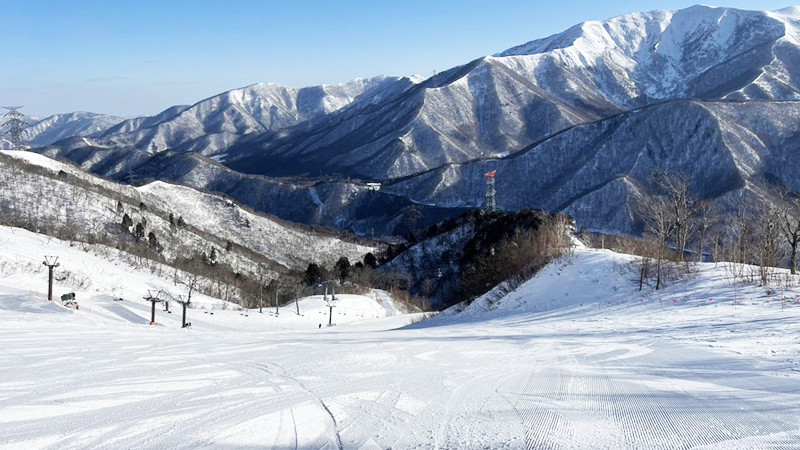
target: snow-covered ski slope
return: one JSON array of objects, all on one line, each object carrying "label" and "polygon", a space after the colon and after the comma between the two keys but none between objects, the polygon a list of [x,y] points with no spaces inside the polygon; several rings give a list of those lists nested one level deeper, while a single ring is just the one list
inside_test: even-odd
[{"label": "snow-covered ski slope", "polygon": [[[126,253],[100,245],[67,242],[18,228],[0,226],[0,286],[7,286],[16,298],[20,295],[31,300],[46,299],[47,283],[47,268],[42,264],[44,256],[59,257],[55,274],[54,299],[65,293],[75,292],[79,303],[80,312],[136,324],[150,323],[150,303],[145,303],[143,299],[150,292],[163,291],[162,299],[187,294],[187,287],[180,282],[187,274],[159,264],[142,266],[137,264],[136,258]],[[339,294],[333,308],[337,324],[402,314],[401,309],[384,291],[373,290],[367,296]],[[301,299],[299,308],[302,316],[297,315],[297,306],[293,304],[280,307],[277,316],[286,316],[279,322],[270,324],[282,328],[309,328],[323,322],[327,325],[329,309],[321,294]],[[192,296],[193,307],[201,311],[191,310],[190,317],[213,312],[218,316],[212,323],[225,329],[238,327],[241,314],[238,305],[201,294],[195,291]],[[180,317],[158,313],[159,322],[164,318],[166,325],[181,325]],[[273,300],[265,294],[263,301],[263,312],[273,315],[275,311]],[[236,312],[233,323],[228,323],[231,316],[225,312]],[[173,301],[171,305],[174,313],[180,306]],[[34,301],[30,307],[37,309]]]},{"label": "snow-covered ski slope", "polygon": [[[89,290],[79,312],[42,301],[44,274],[5,273],[0,281],[0,448],[597,448],[800,448],[800,305],[780,302],[781,292],[767,296],[759,286],[731,286],[723,265],[701,264],[687,284],[673,285],[659,294],[638,292],[630,274],[629,256],[579,247],[572,258],[554,264],[501,300],[479,299],[462,312],[448,311],[429,321],[403,328],[411,317],[394,315],[367,299],[342,300],[332,328],[324,326],[324,304],[318,297],[301,301],[302,318],[295,315],[293,303],[281,309],[278,316],[250,311],[190,310],[191,329],[179,329],[176,314],[157,313],[158,327],[146,326],[148,306],[134,299],[117,302]],[[0,248],[5,259],[40,250],[29,246],[15,256],[6,240]],[[782,295],[796,300],[800,290],[785,290]],[[346,323],[344,313],[365,316]],[[117,315],[100,312],[114,307]]]}]

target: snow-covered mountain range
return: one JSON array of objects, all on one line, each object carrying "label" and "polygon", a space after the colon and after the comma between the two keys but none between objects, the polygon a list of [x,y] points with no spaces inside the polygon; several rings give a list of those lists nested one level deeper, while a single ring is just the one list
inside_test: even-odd
[{"label": "snow-covered mountain range", "polygon": [[[165,176],[152,170],[155,163],[164,168],[188,150],[217,160],[196,157],[183,173],[171,172],[165,179],[222,192],[252,206],[260,202],[252,186],[280,185],[284,191],[303,195],[277,196],[264,210],[292,220],[338,226],[364,232],[379,222],[378,215],[338,194],[328,205],[310,190],[320,181],[296,178],[318,177],[383,181],[385,195],[434,208],[481,206],[483,199],[483,170],[498,169],[500,209],[537,208],[571,212],[582,226],[613,231],[635,231],[627,202],[647,189],[651,172],[658,167],[692,176],[700,196],[721,200],[750,193],[760,198],[764,180],[771,178],[800,190],[792,156],[798,130],[791,120],[800,112],[800,8],[768,12],[697,6],[678,11],[652,11],[581,24],[558,34],[530,42],[440,73],[424,81],[381,77],[340,86],[292,90],[274,85],[258,85],[223,94],[190,107],[178,107],[153,118],[126,121],[87,141],[82,138],[62,141],[57,145],[39,150],[51,156],[65,157],[103,175],[122,179],[141,170],[140,176]],[[356,210],[325,219],[319,212],[332,205],[347,203]]]},{"label": "snow-covered mountain range", "polygon": [[[29,116],[25,118],[25,122],[23,138],[26,144],[33,147],[38,147],[52,144],[66,138],[89,136],[101,133],[124,120],[124,118],[88,112],[74,112],[63,114],[57,114],[42,118]],[[8,136],[3,135],[0,139],[0,149],[10,149],[11,145]]]},{"label": "snow-covered mountain range", "polygon": [[[367,79],[358,79],[342,84],[316,86],[297,89],[271,83],[263,83],[232,90],[209,98],[190,106],[177,106],[170,108],[155,116],[127,120],[92,136],[89,145],[107,148],[123,148],[147,152],[151,154],[166,150],[191,151],[206,155],[217,155],[246,135],[260,134],[282,129],[332,113],[355,102],[362,103],[380,102],[383,97],[389,95],[396,89],[413,84],[413,80],[381,76]],[[62,145],[72,147],[88,145],[83,139],[65,141]]]},{"label": "snow-covered mountain range", "polygon": [[298,130],[279,136],[265,135],[257,142],[245,142],[233,148],[228,157],[230,167],[251,172],[285,176],[286,172],[304,173],[312,166],[322,173],[338,171],[350,175],[386,180],[409,176],[447,165],[512,154],[572,126],[592,122],[652,104],[675,99],[762,100],[798,100],[800,15],[793,9],[775,13],[698,6],[676,12],[658,11],[628,15],[601,22],[587,22],[552,37],[532,42],[442,73],[384,103],[380,109],[352,108],[312,130]]}]

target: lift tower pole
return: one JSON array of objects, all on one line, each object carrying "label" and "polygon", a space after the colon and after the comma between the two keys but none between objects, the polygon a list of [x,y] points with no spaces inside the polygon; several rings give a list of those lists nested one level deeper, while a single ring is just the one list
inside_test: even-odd
[{"label": "lift tower pole", "polygon": [[149,290],[147,295],[144,299],[151,302],[151,320],[150,325],[153,326],[158,325],[155,321],[156,303],[160,303],[163,301],[160,297],[161,291],[156,291],[154,292]]},{"label": "lift tower pole", "polygon": [[45,256],[45,260],[43,263],[43,265],[47,266],[49,270],[48,295],[48,301],[53,301],[53,288],[54,272],[54,268],[60,266],[60,263],[58,263],[58,256]]}]

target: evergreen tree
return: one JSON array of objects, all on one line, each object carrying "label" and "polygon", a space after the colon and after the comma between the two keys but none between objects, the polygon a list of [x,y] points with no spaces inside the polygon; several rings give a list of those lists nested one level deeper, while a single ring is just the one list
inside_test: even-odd
[{"label": "evergreen tree", "polygon": [[336,262],[334,268],[335,272],[339,278],[340,281],[343,282],[352,275],[352,268],[350,263],[347,257],[343,256]]},{"label": "evergreen tree", "polygon": [[374,254],[370,252],[371,253],[367,253],[364,257],[364,265],[366,266],[374,269],[378,267],[378,261]]},{"label": "evergreen tree", "polygon": [[145,236],[145,229],[144,225],[140,222],[141,223],[137,223],[134,232],[134,238],[135,238],[137,242],[142,240]]},{"label": "evergreen tree", "polygon": [[130,229],[133,225],[133,221],[127,213],[123,215],[122,222],[122,226],[125,231],[130,231]]},{"label": "evergreen tree", "polygon": [[316,264],[310,262],[304,274],[304,281],[306,285],[311,286],[316,284],[322,281],[323,275],[321,268]]},{"label": "evergreen tree", "polygon": [[148,241],[149,247],[153,250],[157,252],[160,252],[160,245],[154,232],[151,231],[148,235]]}]

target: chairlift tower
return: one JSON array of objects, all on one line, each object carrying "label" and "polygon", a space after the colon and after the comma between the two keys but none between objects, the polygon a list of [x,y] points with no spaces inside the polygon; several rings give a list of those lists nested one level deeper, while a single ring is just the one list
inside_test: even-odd
[{"label": "chairlift tower", "polygon": [[4,125],[7,129],[5,133],[11,137],[9,139],[13,150],[24,150],[25,147],[23,137],[24,130],[23,126],[27,124],[24,120],[24,115],[19,110],[24,106],[6,106],[2,108],[10,111],[3,116],[5,120]]},{"label": "chairlift tower", "polygon": [[485,209],[490,212],[496,211],[496,193],[495,184],[496,170],[494,170],[485,174],[486,184]]},{"label": "chairlift tower", "polygon": [[53,301],[53,289],[54,269],[60,266],[57,256],[45,256],[45,260],[43,263],[43,265],[47,266],[49,270],[48,287],[48,301]]},{"label": "chairlift tower", "polygon": [[[151,325],[155,325],[155,303],[156,303],[162,300],[166,307],[165,311],[169,312],[169,299],[181,305],[182,307],[182,328],[187,328],[191,327],[191,323],[187,321],[187,309],[191,302],[189,298],[183,295],[179,295],[176,297],[165,291],[158,291],[154,293],[152,291],[148,291],[148,296],[143,299],[153,302],[153,305],[151,321]],[[164,294],[167,298],[160,300],[160,294]]]},{"label": "chairlift tower", "polygon": [[191,326],[191,323],[187,322],[187,309],[190,304],[190,300],[182,295],[179,295],[177,301],[181,304],[182,308],[182,328],[187,328]]},{"label": "chairlift tower", "polygon": [[335,307],[335,303],[338,299],[335,296],[335,288],[331,284],[331,294],[332,295],[328,296],[328,287],[332,280],[330,280],[325,282],[325,293],[323,299],[328,307],[329,309],[329,326],[333,325],[332,324],[332,320],[333,308]]},{"label": "chairlift tower", "polygon": [[156,304],[158,303],[162,303],[164,300],[160,298],[161,291],[155,291],[148,290],[148,295],[144,299],[151,302],[151,318],[150,325],[154,326],[158,324],[155,322]]}]

